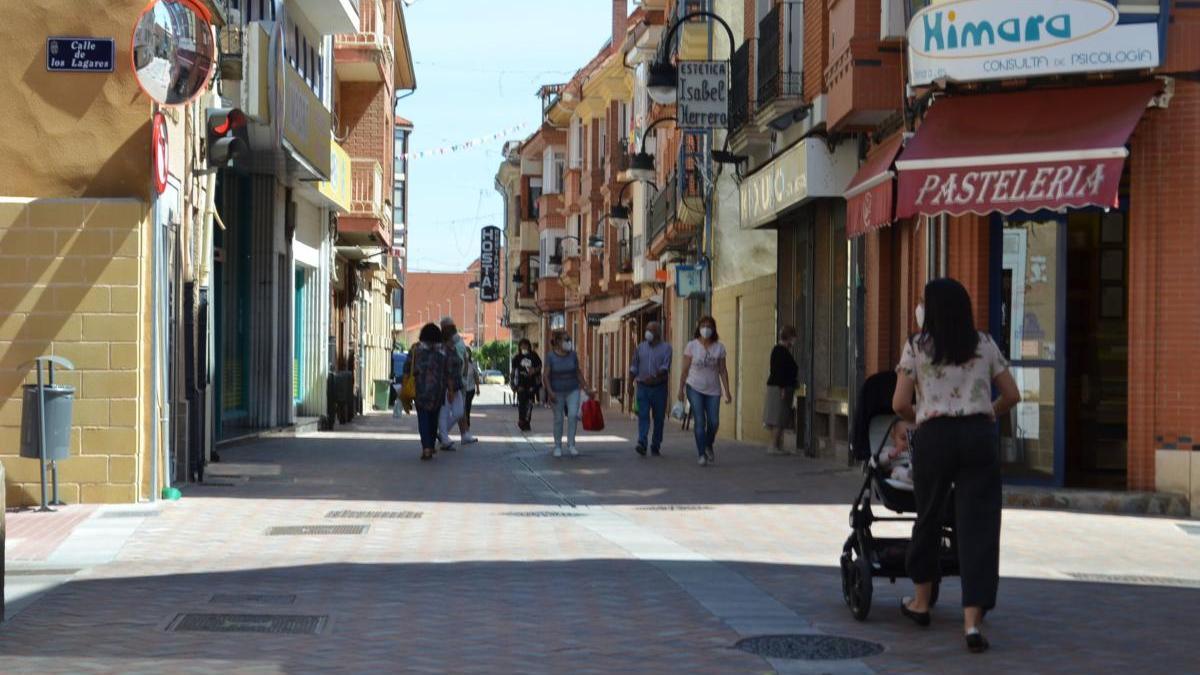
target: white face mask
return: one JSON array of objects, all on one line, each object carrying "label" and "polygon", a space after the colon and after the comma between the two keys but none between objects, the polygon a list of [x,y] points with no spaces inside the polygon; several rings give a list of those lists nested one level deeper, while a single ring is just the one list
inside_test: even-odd
[{"label": "white face mask", "polygon": [[524,355],[528,355],[530,350],[522,348],[524,349],[521,349],[521,354]]},{"label": "white face mask", "polygon": [[574,346],[572,341],[568,340],[563,341],[561,346],[564,351],[569,352],[573,351]]},{"label": "white face mask", "polygon": [[712,327],[706,326],[702,326],[699,331],[702,338],[706,339],[710,339],[712,336],[714,331]]},{"label": "white face mask", "polygon": [[915,319],[918,327],[922,328],[924,327],[925,313],[925,309],[923,303],[922,304],[918,304],[915,310]]},{"label": "white face mask", "polygon": [[646,331],[644,335],[646,342],[653,342],[655,339],[655,334],[651,331]]}]

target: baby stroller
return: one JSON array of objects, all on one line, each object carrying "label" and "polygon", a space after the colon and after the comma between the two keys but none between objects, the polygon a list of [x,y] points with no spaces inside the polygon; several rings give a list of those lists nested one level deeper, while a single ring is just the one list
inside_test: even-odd
[{"label": "baby stroller", "polygon": [[[915,516],[879,516],[871,509],[873,500],[894,513],[903,514],[917,512],[912,490],[890,479],[879,458],[893,428],[900,420],[894,413],[891,403],[897,380],[895,372],[882,372],[867,378],[860,392],[851,449],[854,459],[862,461],[865,479],[852,506],[849,521],[852,531],[846,540],[840,560],[843,596],[855,619],[863,622],[870,612],[874,577],[888,578],[893,584],[899,578],[907,578],[906,559],[910,538],[877,538],[870,532],[873,522],[914,522]],[[942,577],[958,575],[957,543],[952,520],[948,518],[943,528],[941,558],[941,573]],[[934,582],[932,600],[936,603],[940,582]]]}]

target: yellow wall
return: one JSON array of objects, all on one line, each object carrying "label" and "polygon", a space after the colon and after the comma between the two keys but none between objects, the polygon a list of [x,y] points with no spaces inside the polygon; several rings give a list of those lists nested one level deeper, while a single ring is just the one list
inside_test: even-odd
[{"label": "yellow wall", "polygon": [[59,465],[61,497],[68,502],[133,502],[139,497],[139,457],[144,461],[144,414],[138,404],[148,385],[146,362],[149,340],[146,318],[144,237],[149,208],[138,200],[26,199],[0,198],[0,453],[5,467],[8,505],[33,504],[39,498],[38,461],[18,458],[21,411],[21,384],[34,381],[30,369],[20,367],[39,355],[54,354],[72,360],[77,370],[60,374],[56,382],[76,387],[70,458]]},{"label": "yellow wall", "polygon": [[[771,435],[763,426],[763,407],[765,400],[765,385],[768,374],[770,353],[775,343],[776,305],[776,275],[770,274],[739,284],[715,290],[713,296],[713,315],[728,353],[727,362],[731,386],[736,394],[733,406],[722,403],[719,437],[723,438],[766,443]],[[743,370],[744,379],[740,396],[737,387],[739,367]],[[738,315],[739,299],[742,316],[740,332]],[[737,419],[741,415],[741,434],[739,439]],[[741,355],[739,364],[739,346]]]},{"label": "yellow wall", "polygon": [[[38,0],[34,2],[7,2],[0,28],[0,43],[5,44],[5,57],[0,70],[0,118],[5,121],[3,150],[0,154],[0,195],[27,197],[133,197],[147,202],[150,185],[150,100],[139,90],[131,68],[130,44],[134,25],[146,0],[111,0],[86,2],[79,0]],[[113,73],[51,73],[46,70],[47,38],[53,36],[114,38],[117,53]]]}]

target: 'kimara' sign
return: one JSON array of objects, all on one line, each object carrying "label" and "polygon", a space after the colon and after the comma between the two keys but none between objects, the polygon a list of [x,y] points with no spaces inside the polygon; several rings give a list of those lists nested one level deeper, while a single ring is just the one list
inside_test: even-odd
[{"label": "'kimara' sign", "polygon": [[1029,77],[1054,74],[1154,68],[1160,64],[1158,28],[1154,22],[1119,24],[1120,15],[1113,3],[1097,0],[958,0],[931,5],[914,16],[908,28],[910,75],[913,85],[924,85],[939,79],[961,82]]}]

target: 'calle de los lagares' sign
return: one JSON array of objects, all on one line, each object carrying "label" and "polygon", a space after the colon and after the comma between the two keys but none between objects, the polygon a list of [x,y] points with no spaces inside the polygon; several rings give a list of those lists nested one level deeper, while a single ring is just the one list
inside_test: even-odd
[{"label": "'calle de los lagares' sign", "polygon": [[1115,6],[1103,0],[959,0],[931,5],[914,16],[908,29],[910,76],[913,85],[923,85],[942,78],[959,82],[1027,77],[1052,74],[1154,68],[1160,64],[1158,28],[1155,23],[1118,24],[1119,14]]}]

